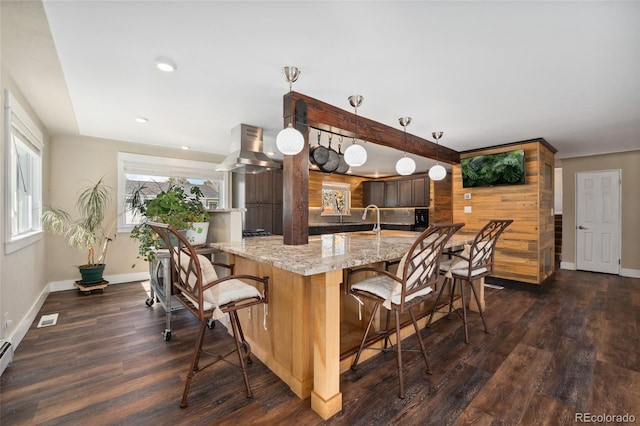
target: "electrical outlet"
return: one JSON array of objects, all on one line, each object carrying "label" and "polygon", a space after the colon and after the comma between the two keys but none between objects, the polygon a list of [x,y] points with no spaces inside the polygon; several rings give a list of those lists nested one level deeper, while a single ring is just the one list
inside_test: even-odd
[{"label": "electrical outlet", "polygon": [[471,193],[464,193],[464,199],[466,200],[470,200],[472,198]]},{"label": "electrical outlet", "polygon": [[472,213],[472,207],[470,206],[464,206],[464,213]]}]

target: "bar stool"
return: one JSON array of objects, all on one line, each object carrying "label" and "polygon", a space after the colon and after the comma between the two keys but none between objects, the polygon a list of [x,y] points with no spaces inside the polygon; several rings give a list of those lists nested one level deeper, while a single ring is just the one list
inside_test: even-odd
[{"label": "bar stool", "polygon": [[[268,285],[269,277],[258,277],[249,275],[230,275],[219,279],[213,265],[226,267],[233,273],[233,266],[211,261],[202,255],[197,254],[195,248],[174,228],[166,224],[147,222],[150,227],[159,235],[169,249],[171,261],[175,274],[173,278],[174,294],[180,303],[199,320],[200,325],[180,405],[186,408],[188,393],[192,379],[195,374],[237,352],[240,366],[243,375],[247,398],[252,396],[245,364],[251,362],[251,349],[243,334],[237,311],[256,305],[265,304],[265,314],[268,295]],[[235,342],[235,349],[223,355],[213,355],[203,350],[204,335],[207,328],[212,328],[212,319],[222,319],[226,313],[229,317]],[[215,359],[201,368],[199,364],[201,354],[211,355]],[[243,281],[261,283],[262,293],[254,286]]]},{"label": "bar stool", "polygon": [[[453,307],[456,284],[460,281],[460,292],[462,307],[462,318],[464,325],[465,343],[468,343],[467,313],[464,288],[464,283],[468,283],[475,298],[486,334],[488,330],[480,301],[472,282],[492,274],[494,269],[495,246],[499,237],[514,220],[490,220],[477,234],[472,243],[459,253],[450,253],[451,258],[440,262],[440,271],[451,284],[451,292],[448,305],[447,316],[454,311]],[[439,302],[446,285],[442,284],[435,304],[428,321],[426,327],[430,326],[434,315],[437,310]]]},{"label": "bar stool", "polygon": [[[425,346],[420,334],[414,313],[412,308],[421,302],[432,293],[432,287],[438,280],[439,264],[444,246],[453,234],[465,224],[432,225],[419,236],[399,263],[397,272],[394,274],[384,269],[369,267],[347,269],[347,291],[362,303],[361,298],[373,301],[374,307],[359,348],[351,366],[352,370],[356,368],[363,349],[373,349],[385,351],[396,350],[399,383],[399,398],[405,398],[404,388],[402,355],[400,314],[408,310],[420,345],[420,351],[424,358],[428,374],[430,369]],[[372,324],[381,305],[395,314],[395,330],[389,328],[388,316],[386,330],[372,331]],[[385,338],[384,348],[364,348],[373,338],[381,335]],[[363,272],[375,273],[375,275],[353,283],[353,275]],[[387,343],[391,344],[390,336],[395,331],[397,345],[387,348]]]}]

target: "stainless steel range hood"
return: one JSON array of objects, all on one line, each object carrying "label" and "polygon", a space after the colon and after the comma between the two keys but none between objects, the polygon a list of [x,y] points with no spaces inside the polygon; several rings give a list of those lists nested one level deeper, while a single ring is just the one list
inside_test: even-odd
[{"label": "stainless steel range hood", "polygon": [[230,171],[236,173],[250,173],[254,174],[263,172],[268,170],[281,168],[281,164],[271,159],[263,153],[263,129],[245,124],[240,124],[231,130],[231,146],[233,151],[221,164],[216,170],[219,171]]}]

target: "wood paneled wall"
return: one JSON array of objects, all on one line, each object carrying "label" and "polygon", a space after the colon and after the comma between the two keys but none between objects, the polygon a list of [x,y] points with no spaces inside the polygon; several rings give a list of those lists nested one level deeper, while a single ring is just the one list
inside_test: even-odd
[{"label": "wood paneled wall", "polygon": [[363,208],[363,191],[362,182],[368,179],[365,178],[347,175],[322,173],[322,172],[310,170],[309,173],[309,198],[308,203],[309,207],[321,207],[322,193],[322,182],[326,181],[343,183],[347,183],[351,185],[351,206],[355,208]]},{"label": "wood paneled wall", "polygon": [[447,176],[442,181],[436,181],[430,180],[430,195],[429,224],[440,223],[453,223],[452,198],[452,184],[453,180],[451,174],[447,172]]},{"label": "wood paneled wall", "polygon": [[[522,185],[502,186],[474,188],[463,188],[460,164],[453,167],[453,201],[453,222],[465,222],[464,231],[477,231],[491,219],[513,219],[514,221],[501,237],[496,250],[495,277],[535,284],[540,284],[554,272],[554,225],[553,206],[554,150],[542,139],[460,154],[462,158],[521,149],[525,150],[526,183]],[[471,206],[472,213],[464,213],[464,206]],[[464,200],[464,193],[470,194],[472,199]]]}]

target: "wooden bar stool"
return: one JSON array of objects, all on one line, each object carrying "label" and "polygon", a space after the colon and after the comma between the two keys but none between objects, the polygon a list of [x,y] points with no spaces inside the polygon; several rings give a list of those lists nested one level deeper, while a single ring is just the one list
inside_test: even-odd
[{"label": "wooden bar stool", "polygon": [[[405,398],[403,374],[400,314],[407,310],[410,315],[426,365],[428,374],[430,369],[425,346],[420,334],[414,313],[411,309],[433,293],[432,287],[437,282],[439,275],[439,265],[443,249],[450,238],[464,224],[452,224],[450,225],[432,225],[420,235],[400,262],[396,275],[384,269],[368,267],[347,270],[347,291],[359,300],[363,298],[374,302],[374,307],[365,332],[351,368],[356,369],[361,353],[365,348],[386,351],[396,350],[399,383],[399,398]],[[381,305],[395,314],[395,330],[389,328],[389,319],[387,316],[386,330],[371,331],[374,319]],[[381,334],[385,340],[383,348],[366,348],[368,342]],[[362,272],[372,272],[376,274],[358,282],[353,282],[353,275]],[[395,332],[396,344],[392,346],[390,336]]]},{"label": "wooden bar stool", "polygon": [[[450,253],[451,258],[440,262],[440,271],[451,284],[451,292],[448,307],[448,314],[454,311],[453,306],[456,284],[460,281],[460,292],[462,307],[462,318],[464,325],[465,343],[468,343],[467,313],[464,287],[464,283],[468,283],[476,301],[485,330],[488,334],[488,330],[480,301],[472,282],[494,273],[494,264],[495,246],[499,237],[514,220],[490,220],[478,233],[471,244],[460,253]],[[427,323],[428,328],[431,323],[444,289],[447,286],[443,284],[440,289],[432,312]]]}]

